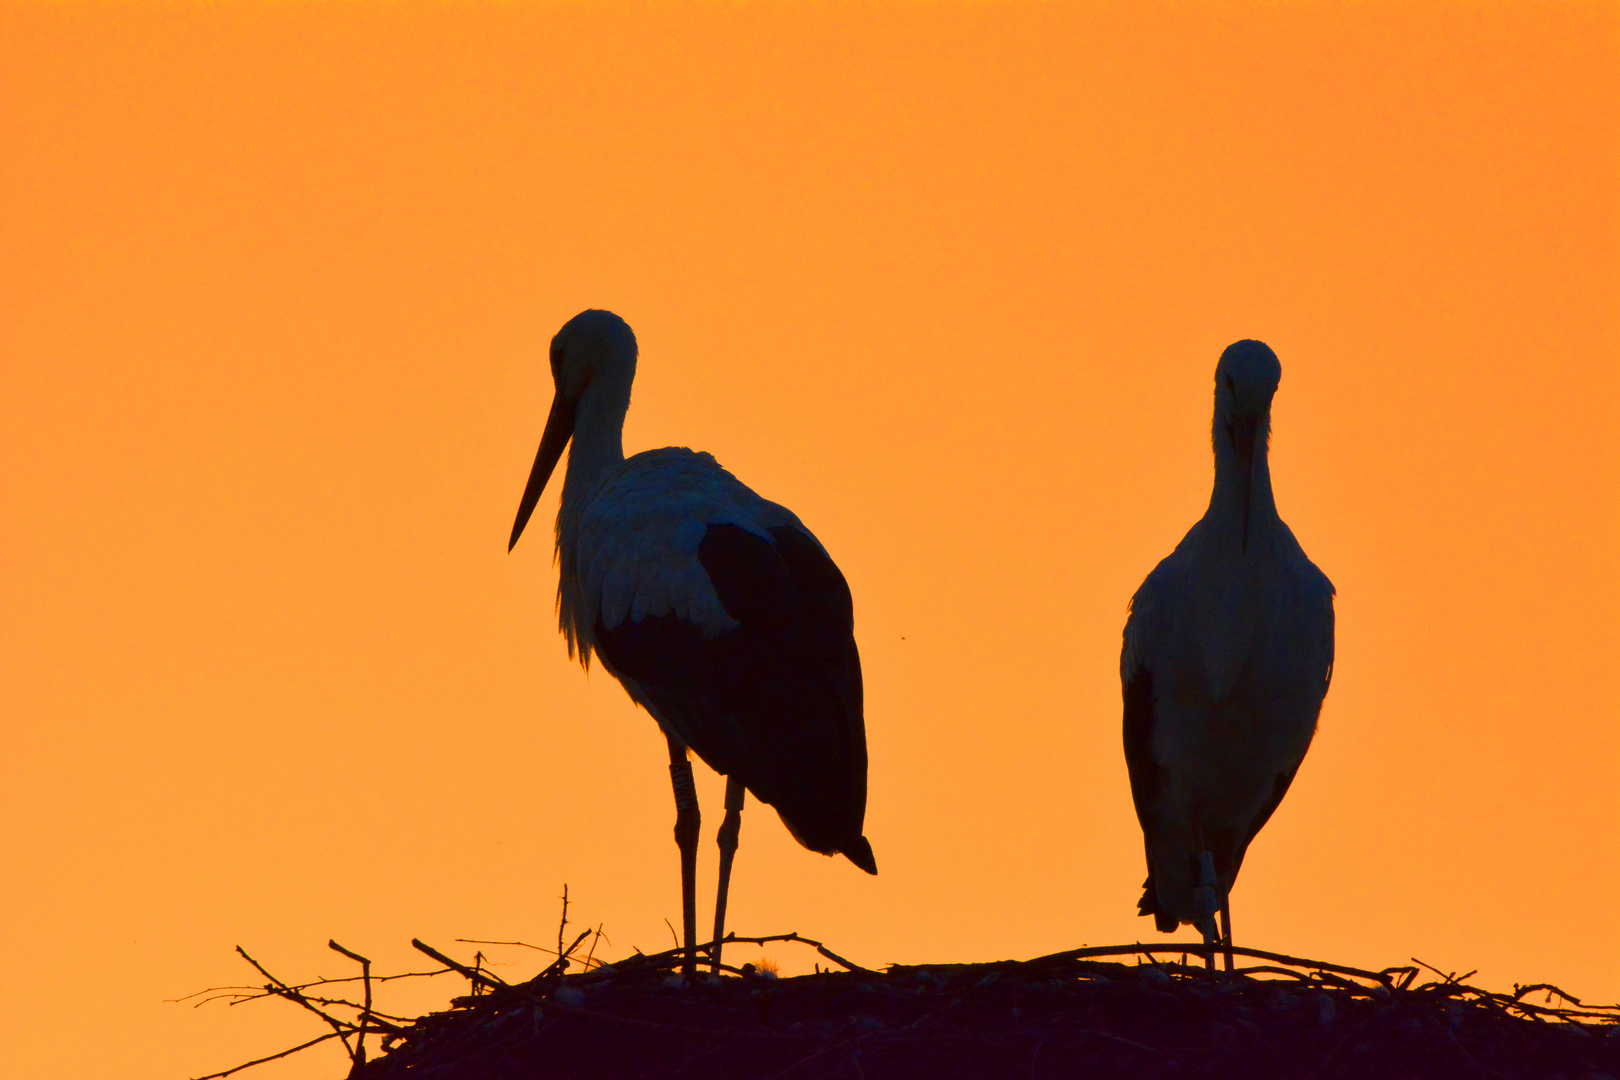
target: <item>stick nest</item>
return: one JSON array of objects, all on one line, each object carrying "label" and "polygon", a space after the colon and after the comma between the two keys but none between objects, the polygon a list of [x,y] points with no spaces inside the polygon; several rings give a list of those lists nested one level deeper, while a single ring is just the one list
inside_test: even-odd
[{"label": "stick nest", "polygon": [[[1246,949],[1232,950],[1249,965],[1215,973],[1196,962],[1201,946],[1136,945],[1078,949],[1026,961],[863,968],[796,934],[726,941],[803,943],[838,966],[783,979],[748,965],[683,979],[679,949],[602,964],[578,955],[588,930],[530,982],[508,985],[481,966],[462,964],[419,942],[412,943],[444,967],[399,977],[455,973],[472,987],[447,1010],[407,1021],[373,1011],[369,960],[331,943],[363,967],[362,977],[292,986],[275,979],[261,988],[226,988],[214,997],[284,997],[319,1015],[332,1031],[281,1056],[336,1037],[350,1051],[350,1080],[533,1080],[537,1078],[734,1077],[738,1078],[1041,1077],[1383,1078],[1454,1077],[1620,1080],[1620,1006],[1589,1006],[1547,983],[1515,988],[1511,995],[1486,991],[1422,964],[1375,972]],[[364,1002],[324,996],[326,986],[339,981],[363,982]],[[382,1056],[367,1058],[366,1035],[380,1036]]]}]

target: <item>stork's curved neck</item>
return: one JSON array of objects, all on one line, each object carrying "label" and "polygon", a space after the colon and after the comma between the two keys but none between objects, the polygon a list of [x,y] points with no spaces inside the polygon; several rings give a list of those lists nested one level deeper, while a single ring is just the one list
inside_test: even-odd
[{"label": "stork's curved neck", "polygon": [[1205,520],[1213,526],[1223,550],[1228,547],[1247,556],[1269,540],[1280,520],[1275,504],[1268,464],[1269,413],[1244,414],[1216,408],[1212,434],[1215,462],[1215,481]]},{"label": "stork's curved neck", "polygon": [[603,474],[623,463],[622,430],[630,399],[631,378],[621,378],[597,378],[582,394],[576,409],[574,429],[561,500],[564,513],[588,491]]}]

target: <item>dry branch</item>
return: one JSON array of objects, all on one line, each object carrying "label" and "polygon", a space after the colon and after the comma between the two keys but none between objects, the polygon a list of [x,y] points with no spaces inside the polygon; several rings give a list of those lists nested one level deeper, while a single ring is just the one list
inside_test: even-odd
[{"label": "dry branch", "polygon": [[247,1062],[225,1070],[205,1075],[193,1080],[216,1080],[255,1066],[286,1057],[339,1036],[334,1033],[327,1033],[309,1041],[281,1052]]},{"label": "dry branch", "polygon": [[474,987],[485,986],[492,990],[508,988],[509,984],[492,974],[486,975],[481,972],[463,965],[453,960],[414,937],[410,943],[414,948],[468,979]]},{"label": "dry branch", "polygon": [[373,999],[370,972],[371,961],[367,958],[344,948],[333,939],[329,939],[329,948],[361,964],[364,989],[363,1007],[360,1014],[360,1023],[355,1036],[355,1044],[351,1059],[352,1063],[351,1072],[357,1071],[365,1064],[366,1056],[364,1040],[368,1024],[372,1021],[372,1009]]},{"label": "dry branch", "polygon": [[1236,947],[1217,946],[1212,948],[1199,943],[1149,944],[1136,943],[1128,945],[1089,947],[1052,954],[1031,960],[1030,964],[1041,964],[1056,961],[1097,957],[1140,954],[1150,955],[1179,953],[1203,957],[1229,951],[1233,954],[1270,961],[1299,968],[1331,972],[1366,979],[1386,986],[1390,984],[1392,974],[1412,970],[1407,968],[1389,968],[1376,972],[1340,965],[1304,959],[1265,951]]}]

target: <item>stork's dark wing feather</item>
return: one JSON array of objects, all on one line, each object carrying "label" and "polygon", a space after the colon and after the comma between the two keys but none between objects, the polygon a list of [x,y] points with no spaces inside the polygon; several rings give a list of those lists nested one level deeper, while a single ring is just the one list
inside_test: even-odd
[{"label": "stork's dark wing feather", "polygon": [[1251,823],[1237,851],[1236,860],[1240,863],[1249,844],[1264,826],[1280,804],[1298,771],[1297,764],[1293,769],[1277,774],[1273,784],[1273,789],[1267,800]]},{"label": "stork's dark wing feather", "polygon": [[1154,720],[1153,680],[1150,671],[1139,665],[1123,685],[1123,738],[1133,800],[1144,833],[1149,873],[1139,905],[1139,914],[1154,916],[1157,929],[1163,932],[1173,932],[1179,924],[1178,920],[1160,908],[1152,867],[1153,863],[1150,837],[1152,808],[1158,800],[1163,783],[1163,768],[1152,756]]},{"label": "stork's dark wing feather", "polygon": [[770,540],[733,524],[710,524],[696,552],[724,608],[740,625],[709,639],[693,624],[672,613],[595,630],[596,649],[614,671],[637,682],[663,718],[702,760],[721,773],[739,778],[759,799],[775,807],[794,835],[807,847],[825,853],[842,852],[864,869],[876,873],[870,847],[862,836],[867,773],[860,666],[854,638],[851,595],[841,572],[815,541],[792,525],[770,529]]},{"label": "stork's dark wing feather", "polygon": [[1140,665],[1123,685],[1123,740],[1133,799],[1140,823],[1145,827],[1149,824],[1149,813],[1162,785],[1162,768],[1152,757],[1152,741],[1154,724],[1153,707],[1153,680],[1150,672]]},{"label": "stork's dark wing feather", "polygon": [[[1300,639],[1314,641],[1316,658],[1320,666],[1320,691],[1314,698],[1313,733],[1315,716],[1318,716],[1332,679],[1335,651],[1333,592],[1331,584],[1312,566],[1312,570],[1326,587],[1317,597],[1319,605],[1315,611],[1315,621],[1306,623],[1315,631],[1310,635],[1301,634]],[[1234,876],[1246,853],[1247,848],[1277,809],[1298,773],[1303,757],[1293,767],[1275,774],[1272,790],[1241,838],[1235,849],[1231,871]],[[1308,648],[1302,650],[1308,655],[1312,651]]]}]

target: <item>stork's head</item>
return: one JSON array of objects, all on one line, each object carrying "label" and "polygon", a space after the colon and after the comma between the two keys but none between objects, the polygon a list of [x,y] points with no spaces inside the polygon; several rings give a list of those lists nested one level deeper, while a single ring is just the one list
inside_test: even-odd
[{"label": "stork's head", "polygon": [[602,378],[627,382],[634,374],[638,350],[634,333],[626,322],[614,313],[605,310],[589,309],[570,319],[553,337],[550,348],[550,363],[557,395],[576,405],[587,387]]},{"label": "stork's head", "polygon": [[[562,453],[573,433],[581,401],[593,387],[597,388],[596,401],[605,394],[627,405],[638,353],[636,339],[629,325],[610,311],[591,309],[576,315],[559,330],[551,342],[549,359],[556,390],[547,423],[520,505],[509,542],[509,551],[520,537]],[[618,417],[622,422],[622,405]]]},{"label": "stork's head", "polygon": [[1269,413],[1272,398],[1280,383],[1281,367],[1275,354],[1265,343],[1255,340],[1243,340],[1233,344],[1224,351],[1218,363],[1215,375],[1217,411],[1231,417],[1246,415],[1262,417]]},{"label": "stork's head", "polygon": [[1246,551],[1249,529],[1252,489],[1256,459],[1263,459],[1270,432],[1270,407],[1281,378],[1280,363],[1274,352],[1259,340],[1242,340],[1231,345],[1222,354],[1215,373],[1215,410],[1213,432],[1218,474],[1223,460],[1232,463],[1234,488],[1242,519],[1241,547]]}]

